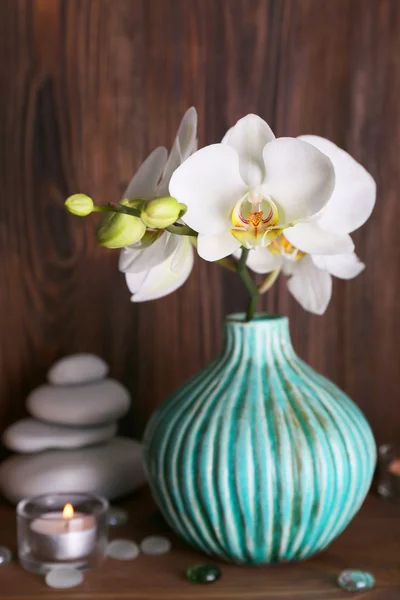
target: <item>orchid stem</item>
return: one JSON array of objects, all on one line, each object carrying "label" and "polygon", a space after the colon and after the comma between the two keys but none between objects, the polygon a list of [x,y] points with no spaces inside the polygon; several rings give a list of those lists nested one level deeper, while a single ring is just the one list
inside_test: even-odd
[{"label": "orchid stem", "polygon": [[121,204],[111,204],[106,205],[95,205],[93,208],[93,212],[109,212],[120,213],[140,218],[142,212],[136,208],[132,208]]},{"label": "orchid stem", "polygon": [[186,225],[177,223],[175,223],[167,227],[165,227],[165,230],[176,235],[181,235],[197,237],[198,233],[193,230],[193,229]]},{"label": "orchid stem", "polygon": [[92,211],[93,212],[114,212],[113,208],[111,206],[105,205],[94,205]]},{"label": "orchid stem", "polygon": [[[93,208],[93,212],[109,212],[120,213],[140,218],[141,214],[140,210],[136,208],[130,207],[120,204],[111,204],[106,205],[95,205]],[[165,230],[176,235],[195,236],[199,235],[193,229],[186,225],[178,223],[175,223],[165,228]]]},{"label": "orchid stem", "polygon": [[247,258],[249,253],[249,249],[242,248],[242,253],[239,262],[237,266],[237,271],[248,292],[250,296],[248,307],[246,314],[246,322],[251,321],[254,316],[255,311],[259,295],[259,291],[256,284],[253,280],[246,265]]}]

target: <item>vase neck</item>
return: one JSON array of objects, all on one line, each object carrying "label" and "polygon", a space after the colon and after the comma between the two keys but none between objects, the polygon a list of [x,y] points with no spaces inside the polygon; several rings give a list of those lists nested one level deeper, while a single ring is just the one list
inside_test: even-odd
[{"label": "vase neck", "polygon": [[239,313],[228,316],[225,322],[224,352],[237,352],[241,347],[246,346],[251,351],[251,358],[255,360],[259,359],[263,361],[270,359],[276,361],[281,357],[286,359],[295,354],[291,341],[289,329],[289,322],[287,317],[278,315],[256,314],[252,321],[246,323],[244,314]]}]

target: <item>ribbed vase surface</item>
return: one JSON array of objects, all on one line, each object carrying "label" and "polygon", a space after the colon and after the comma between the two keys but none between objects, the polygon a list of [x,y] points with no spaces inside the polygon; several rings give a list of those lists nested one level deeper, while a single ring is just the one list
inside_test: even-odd
[{"label": "ribbed vase surface", "polygon": [[223,350],[216,359],[171,396],[154,414],[147,427],[144,441],[146,466],[154,498],[170,526],[189,543],[204,552],[232,562],[250,564],[273,563],[303,559],[323,549],[344,529],[361,505],[370,486],[376,460],[376,448],[370,427],[360,410],[338,387],[317,373],[297,357],[292,346],[286,317],[260,315],[247,324],[241,315],[233,315],[226,320]]}]

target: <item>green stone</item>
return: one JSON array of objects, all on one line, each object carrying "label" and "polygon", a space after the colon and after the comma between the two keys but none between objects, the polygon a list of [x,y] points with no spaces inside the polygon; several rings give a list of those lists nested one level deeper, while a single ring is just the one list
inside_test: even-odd
[{"label": "green stone", "polygon": [[210,564],[199,564],[188,568],[186,571],[186,578],[193,583],[206,584],[215,582],[220,579],[221,575],[221,571],[216,565]]},{"label": "green stone", "polygon": [[368,572],[357,570],[346,570],[341,572],[337,580],[338,584],[341,588],[351,592],[355,592],[359,591],[373,588],[375,584],[375,580],[372,574]]}]

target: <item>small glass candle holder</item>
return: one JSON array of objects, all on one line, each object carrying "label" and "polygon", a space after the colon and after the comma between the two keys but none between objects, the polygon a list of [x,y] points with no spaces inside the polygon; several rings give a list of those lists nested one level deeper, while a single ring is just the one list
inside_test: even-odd
[{"label": "small glass candle holder", "polygon": [[379,447],[378,478],[378,494],[395,502],[400,502],[400,447],[395,445],[386,444]]},{"label": "small glass candle holder", "polygon": [[43,574],[56,567],[65,566],[81,569],[97,567],[105,556],[107,543],[108,513],[109,505],[107,499],[89,494],[63,493],[61,494],[51,494],[24,499],[17,505],[17,518],[18,552],[20,564],[28,571]]}]

